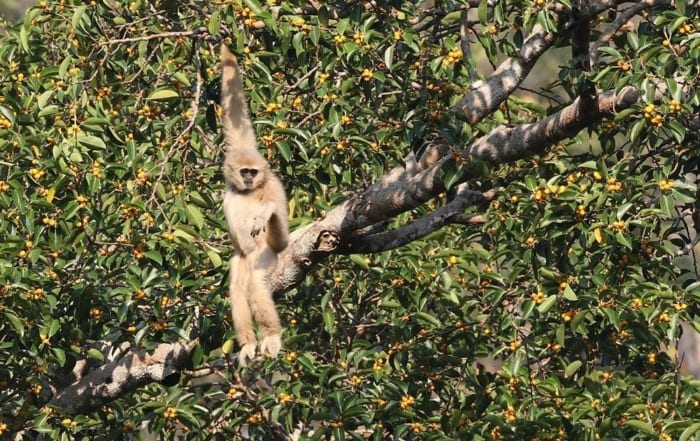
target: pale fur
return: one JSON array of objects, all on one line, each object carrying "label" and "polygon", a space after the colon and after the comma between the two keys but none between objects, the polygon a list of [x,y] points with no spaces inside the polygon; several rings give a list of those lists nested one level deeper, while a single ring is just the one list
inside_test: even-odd
[{"label": "pale fur", "polygon": [[222,45],[222,88],[221,103],[223,110],[223,125],[226,148],[223,171],[227,186],[222,203],[235,253],[230,262],[229,296],[237,339],[241,347],[238,359],[242,365],[255,356],[257,343],[254,327],[254,320],[262,329],[264,337],[260,344],[260,353],[276,356],[281,348],[281,326],[268,282],[269,274],[276,267],[278,253],[285,249],[288,243],[288,204],[283,185],[270,169],[269,163],[257,149],[252,124],[248,114],[236,59],[226,47]]}]

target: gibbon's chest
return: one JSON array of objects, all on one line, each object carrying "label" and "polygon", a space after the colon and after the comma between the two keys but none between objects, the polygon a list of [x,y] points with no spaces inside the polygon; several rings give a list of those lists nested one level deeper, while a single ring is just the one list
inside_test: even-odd
[{"label": "gibbon's chest", "polygon": [[241,216],[245,216],[247,212],[241,211],[254,205],[259,205],[264,198],[264,192],[259,189],[249,192],[243,192],[233,191],[229,189],[225,195],[224,202],[225,204],[235,208],[238,212],[234,214]]}]

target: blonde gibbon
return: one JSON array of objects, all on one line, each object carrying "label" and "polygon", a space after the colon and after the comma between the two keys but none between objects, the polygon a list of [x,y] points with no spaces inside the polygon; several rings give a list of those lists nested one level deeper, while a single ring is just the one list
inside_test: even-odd
[{"label": "blonde gibbon", "polygon": [[268,280],[270,272],[276,267],[277,254],[286,248],[288,243],[288,203],[282,183],[271,170],[268,162],[257,149],[252,123],[248,115],[237,60],[226,46],[222,45],[221,59],[222,67],[221,103],[223,112],[223,127],[226,150],[223,167],[223,173],[227,184],[223,202],[223,208],[235,252],[230,261],[229,296],[237,339],[240,345],[239,362],[244,365],[255,356],[257,340],[253,325],[253,319],[262,329],[264,337],[260,344],[260,353],[275,357],[281,348],[281,324],[276,310]]}]

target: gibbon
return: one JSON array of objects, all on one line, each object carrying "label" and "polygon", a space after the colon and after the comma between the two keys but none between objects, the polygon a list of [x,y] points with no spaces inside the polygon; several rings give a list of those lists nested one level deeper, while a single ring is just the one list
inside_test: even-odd
[{"label": "gibbon", "polygon": [[257,340],[253,325],[253,319],[262,329],[264,337],[260,345],[260,353],[275,357],[281,348],[281,326],[268,281],[269,274],[276,266],[278,253],[285,249],[288,243],[288,204],[283,185],[271,170],[268,162],[257,149],[253,127],[247,111],[237,60],[226,46],[222,45],[221,59],[222,67],[221,99],[224,137],[226,150],[223,167],[223,173],[227,185],[223,200],[223,208],[235,252],[230,261],[229,297],[237,340],[241,346],[239,361],[242,365],[255,356]]}]

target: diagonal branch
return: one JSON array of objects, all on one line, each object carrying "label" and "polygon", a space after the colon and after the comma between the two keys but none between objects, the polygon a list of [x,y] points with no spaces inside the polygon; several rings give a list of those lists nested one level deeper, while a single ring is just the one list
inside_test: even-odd
[{"label": "diagonal branch", "polygon": [[198,343],[195,339],[191,342],[165,343],[158,345],[150,356],[144,349],[134,349],[127,352],[122,356],[116,355],[103,365],[81,377],[72,384],[60,391],[48,404],[60,408],[69,415],[89,413],[106,403],[114,400],[125,394],[145,385],[154,382],[171,385],[178,381],[181,373],[186,369],[190,359],[190,353]]},{"label": "diagonal branch", "polygon": [[365,253],[372,253],[394,249],[419,239],[449,224],[456,223],[462,223],[466,222],[461,216],[466,208],[472,205],[485,203],[493,199],[496,194],[496,190],[491,190],[484,194],[468,189],[467,183],[462,183],[458,187],[454,198],[448,203],[416,221],[396,229],[386,232],[351,238],[338,249],[338,254]]},{"label": "diagonal branch", "polygon": [[517,56],[508,59],[502,63],[490,77],[483,82],[476,83],[475,88],[461,99],[452,109],[471,124],[475,124],[497,109],[500,104],[505,101],[526,77],[538,59],[555,42],[556,34],[548,31],[542,26],[538,24],[534,28],[531,34],[524,42]]},{"label": "diagonal branch", "polygon": [[515,127],[500,126],[465,149],[469,155],[493,163],[503,163],[527,157],[540,152],[560,141],[574,135],[583,129],[598,122],[606,117],[614,116],[618,111],[627,108],[636,103],[639,95],[638,90],[630,85],[618,92],[614,91],[604,92],[597,97],[597,109],[592,113],[587,107],[588,102],[579,98],[556,113],[538,122],[525,124]]}]

